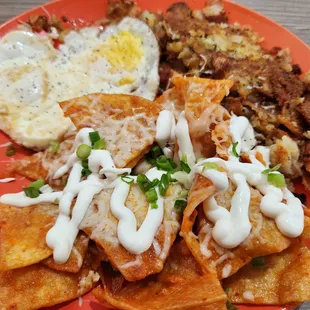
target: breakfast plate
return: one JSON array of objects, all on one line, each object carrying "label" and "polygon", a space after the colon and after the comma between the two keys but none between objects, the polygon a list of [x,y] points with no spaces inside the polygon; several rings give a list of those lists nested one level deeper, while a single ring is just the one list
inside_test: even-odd
[{"label": "breakfast plate", "polygon": [[[236,3],[231,1],[225,0],[224,4],[227,14],[229,23],[237,22],[241,25],[249,25],[256,32],[265,38],[261,45],[266,49],[271,49],[275,47],[286,48],[290,48],[293,64],[297,63],[304,74],[310,70],[310,64],[308,60],[310,57],[310,48],[303,42],[293,34],[286,29],[267,18]],[[7,22],[0,27],[0,37],[2,37],[23,23],[28,21],[31,16],[42,15],[52,18],[54,15],[63,20],[65,27],[71,28],[74,27],[80,28],[92,25],[105,16],[106,11],[107,1],[95,0],[89,0],[86,5],[85,0],[56,0],[24,13]],[[25,156],[33,154],[32,152],[21,146],[15,144],[16,154],[8,157],[6,154],[7,150],[7,146],[11,144],[9,136],[0,131],[0,170],[4,170],[8,163],[21,159]],[[99,303],[90,293],[77,300],[45,309],[63,309],[69,310],[74,309],[91,310],[109,309],[108,303],[106,306]],[[142,10],[159,11],[157,10],[166,11],[175,1],[171,0],[165,1],[156,1],[138,0],[137,3]],[[21,177],[12,182],[1,184],[0,191],[0,195],[20,192],[29,182],[26,178]],[[268,310],[293,309],[293,306],[282,307],[278,306],[247,306],[241,305],[238,309],[264,309]],[[187,0],[186,3],[193,9],[201,9],[206,2],[202,0]],[[299,183],[295,192],[302,193],[306,190]],[[143,51],[152,52],[145,46]],[[126,31],[126,28],[121,28],[116,31]],[[176,77],[175,86],[179,82]],[[145,95],[145,99],[153,99]],[[142,34],[147,37],[147,31]],[[60,101],[65,101],[71,98],[67,98]]]}]

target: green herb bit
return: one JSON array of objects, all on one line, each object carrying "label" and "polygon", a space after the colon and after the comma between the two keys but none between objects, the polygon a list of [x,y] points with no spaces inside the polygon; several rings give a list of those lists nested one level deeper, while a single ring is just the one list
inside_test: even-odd
[{"label": "green herb bit", "polygon": [[215,170],[219,170],[219,167],[216,163],[212,162],[207,162],[201,165],[205,168],[203,169]]},{"label": "green herb bit", "polygon": [[234,142],[232,145],[232,150],[231,154],[236,157],[237,157],[241,156],[237,153],[237,149],[236,149],[238,145],[238,142]]},{"label": "green herb bit", "polygon": [[145,193],[146,197],[148,202],[152,203],[157,201],[158,200],[158,196],[156,190],[153,188],[151,189],[146,192]]},{"label": "green herb bit", "polygon": [[286,184],[285,179],[283,174],[277,173],[269,173],[267,177],[268,182],[278,188],[282,188],[286,186]]},{"label": "green herb bit", "polygon": [[181,158],[181,162],[182,161],[185,163],[187,163],[187,154],[185,153],[183,153]]},{"label": "green herb bit", "polygon": [[89,168],[88,163],[88,159],[84,159],[86,160],[82,160],[81,164],[83,168],[87,168],[88,169]]},{"label": "green herb bit", "polygon": [[187,201],[185,200],[176,200],[174,206],[174,208],[181,212],[183,212],[187,204]]},{"label": "green herb bit", "polygon": [[14,145],[12,144],[10,144],[10,145],[6,147],[6,156],[14,156],[16,153],[16,149]]},{"label": "green herb bit", "polygon": [[263,257],[257,257],[251,260],[253,261],[251,262],[252,266],[253,267],[258,269],[266,267],[265,266],[265,258]]},{"label": "green herb bit", "polygon": [[170,176],[167,174],[163,174],[161,177],[161,179],[159,183],[159,192],[161,196],[165,196],[169,186]]},{"label": "green herb bit", "polygon": [[207,158],[205,158],[201,157],[203,158],[198,158],[197,163],[206,159]]},{"label": "green herb bit", "polygon": [[150,202],[151,208],[152,209],[157,209],[158,207],[157,203],[156,202],[152,202],[151,204]]},{"label": "green herb bit", "polygon": [[151,155],[153,159],[155,159],[162,155],[163,154],[161,149],[158,145],[154,145],[156,146],[152,147],[151,151]]},{"label": "green herb bit", "polygon": [[183,190],[179,192],[178,198],[181,199],[187,199],[189,191],[190,190]]},{"label": "green herb bit", "polygon": [[30,198],[35,198],[39,197],[40,193],[39,189],[34,187],[25,187],[27,188],[23,188],[23,190],[26,196]]},{"label": "green herb bit", "polygon": [[233,305],[231,302],[227,301],[226,302],[226,306],[227,310],[239,310],[239,308]]},{"label": "green herb bit", "polygon": [[92,145],[93,146],[96,142],[100,140],[100,136],[98,131],[93,131],[95,132],[89,132],[89,138]]},{"label": "green herb bit", "polygon": [[181,161],[181,169],[188,174],[191,172],[191,169],[187,163],[182,160]]},{"label": "green herb bit", "polygon": [[88,158],[91,152],[91,147],[89,145],[85,144],[81,144],[77,149],[76,154],[78,158],[84,160]]},{"label": "green herb bit", "polygon": [[53,140],[49,142],[49,150],[48,148],[49,153],[56,154],[60,147],[60,142],[57,140]]},{"label": "green herb bit", "polygon": [[282,164],[279,164],[275,166],[274,167],[269,169],[264,169],[266,170],[262,171],[262,174],[267,175],[272,172],[277,171],[280,169],[281,165]]},{"label": "green herb bit", "polygon": [[104,149],[106,148],[106,144],[105,139],[101,139],[97,141],[96,141],[93,146],[94,151],[95,150],[99,150]]},{"label": "green herb bit", "polygon": [[31,187],[35,188],[39,190],[43,185],[44,187],[44,181],[41,179],[37,179],[39,180],[33,182],[28,186]]},{"label": "green herb bit", "polygon": [[139,174],[137,177],[137,183],[142,191],[145,192],[149,190],[154,187],[152,183],[147,177],[147,176],[143,174]]},{"label": "green herb bit", "polygon": [[163,155],[161,155],[156,161],[156,165],[159,170],[162,170],[170,172],[174,170],[177,166],[172,160]]},{"label": "green herb bit", "polygon": [[228,285],[225,289],[225,293],[228,295],[232,294],[231,293],[231,287],[229,286]]},{"label": "green herb bit", "polygon": [[157,178],[155,178],[152,182],[153,187],[157,186],[160,182],[161,181]]},{"label": "green herb bit", "polygon": [[134,180],[134,179],[128,176],[121,176],[121,180],[126,183],[129,184],[131,184]]},{"label": "green herb bit", "polygon": [[83,168],[81,172],[82,177],[87,177],[92,173],[89,168]]}]

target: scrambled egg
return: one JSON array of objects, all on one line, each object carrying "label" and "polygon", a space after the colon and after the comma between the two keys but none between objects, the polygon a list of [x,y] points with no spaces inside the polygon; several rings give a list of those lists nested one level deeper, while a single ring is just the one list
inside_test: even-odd
[{"label": "scrambled egg", "polygon": [[79,31],[71,31],[65,36],[63,44],[57,49],[53,48],[52,40],[48,36],[20,30],[10,32],[0,40],[0,128],[13,138],[16,142],[30,148],[43,149],[47,147],[50,140],[57,139],[74,127],[69,118],[65,118],[58,103],[70,99],[91,93],[119,93],[132,94],[153,100],[157,92],[159,81],[158,69],[159,55],[158,43],[150,28],[140,20],[127,17],[118,24],[109,26],[101,33],[99,28],[93,27],[84,28]]}]

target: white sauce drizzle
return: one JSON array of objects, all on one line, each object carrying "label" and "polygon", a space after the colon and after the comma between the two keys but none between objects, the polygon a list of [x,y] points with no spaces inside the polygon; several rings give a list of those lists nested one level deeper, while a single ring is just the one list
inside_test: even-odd
[{"label": "white sauce drizzle", "polygon": [[[150,204],[149,206],[147,214],[140,228],[137,231],[137,223],[136,218],[133,212],[124,205],[130,189],[130,185],[118,179],[116,182],[116,186],[111,197],[110,204],[111,212],[119,221],[117,229],[118,238],[121,244],[132,254],[140,254],[149,249],[152,244],[155,235],[163,219],[164,213],[164,201],[159,192],[158,187],[155,188],[158,196],[157,204],[159,208],[155,209],[152,209]],[[157,168],[152,168],[145,174],[151,181],[156,178],[160,179],[165,172],[157,170]]]},{"label": "white sauce drizzle", "polygon": [[0,183],[8,183],[16,180],[16,178],[3,178],[5,179],[0,179]]}]

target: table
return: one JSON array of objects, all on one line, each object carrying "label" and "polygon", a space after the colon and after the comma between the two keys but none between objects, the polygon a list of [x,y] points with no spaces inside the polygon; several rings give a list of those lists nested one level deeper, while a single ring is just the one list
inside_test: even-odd
[{"label": "table", "polygon": [[[310,45],[310,0],[237,0],[234,2],[237,2],[255,10],[275,20],[289,29]],[[46,0],[0,0],[0,23],[1,23],[18,14],[33,7],[41,4],[47,2]]]}]

